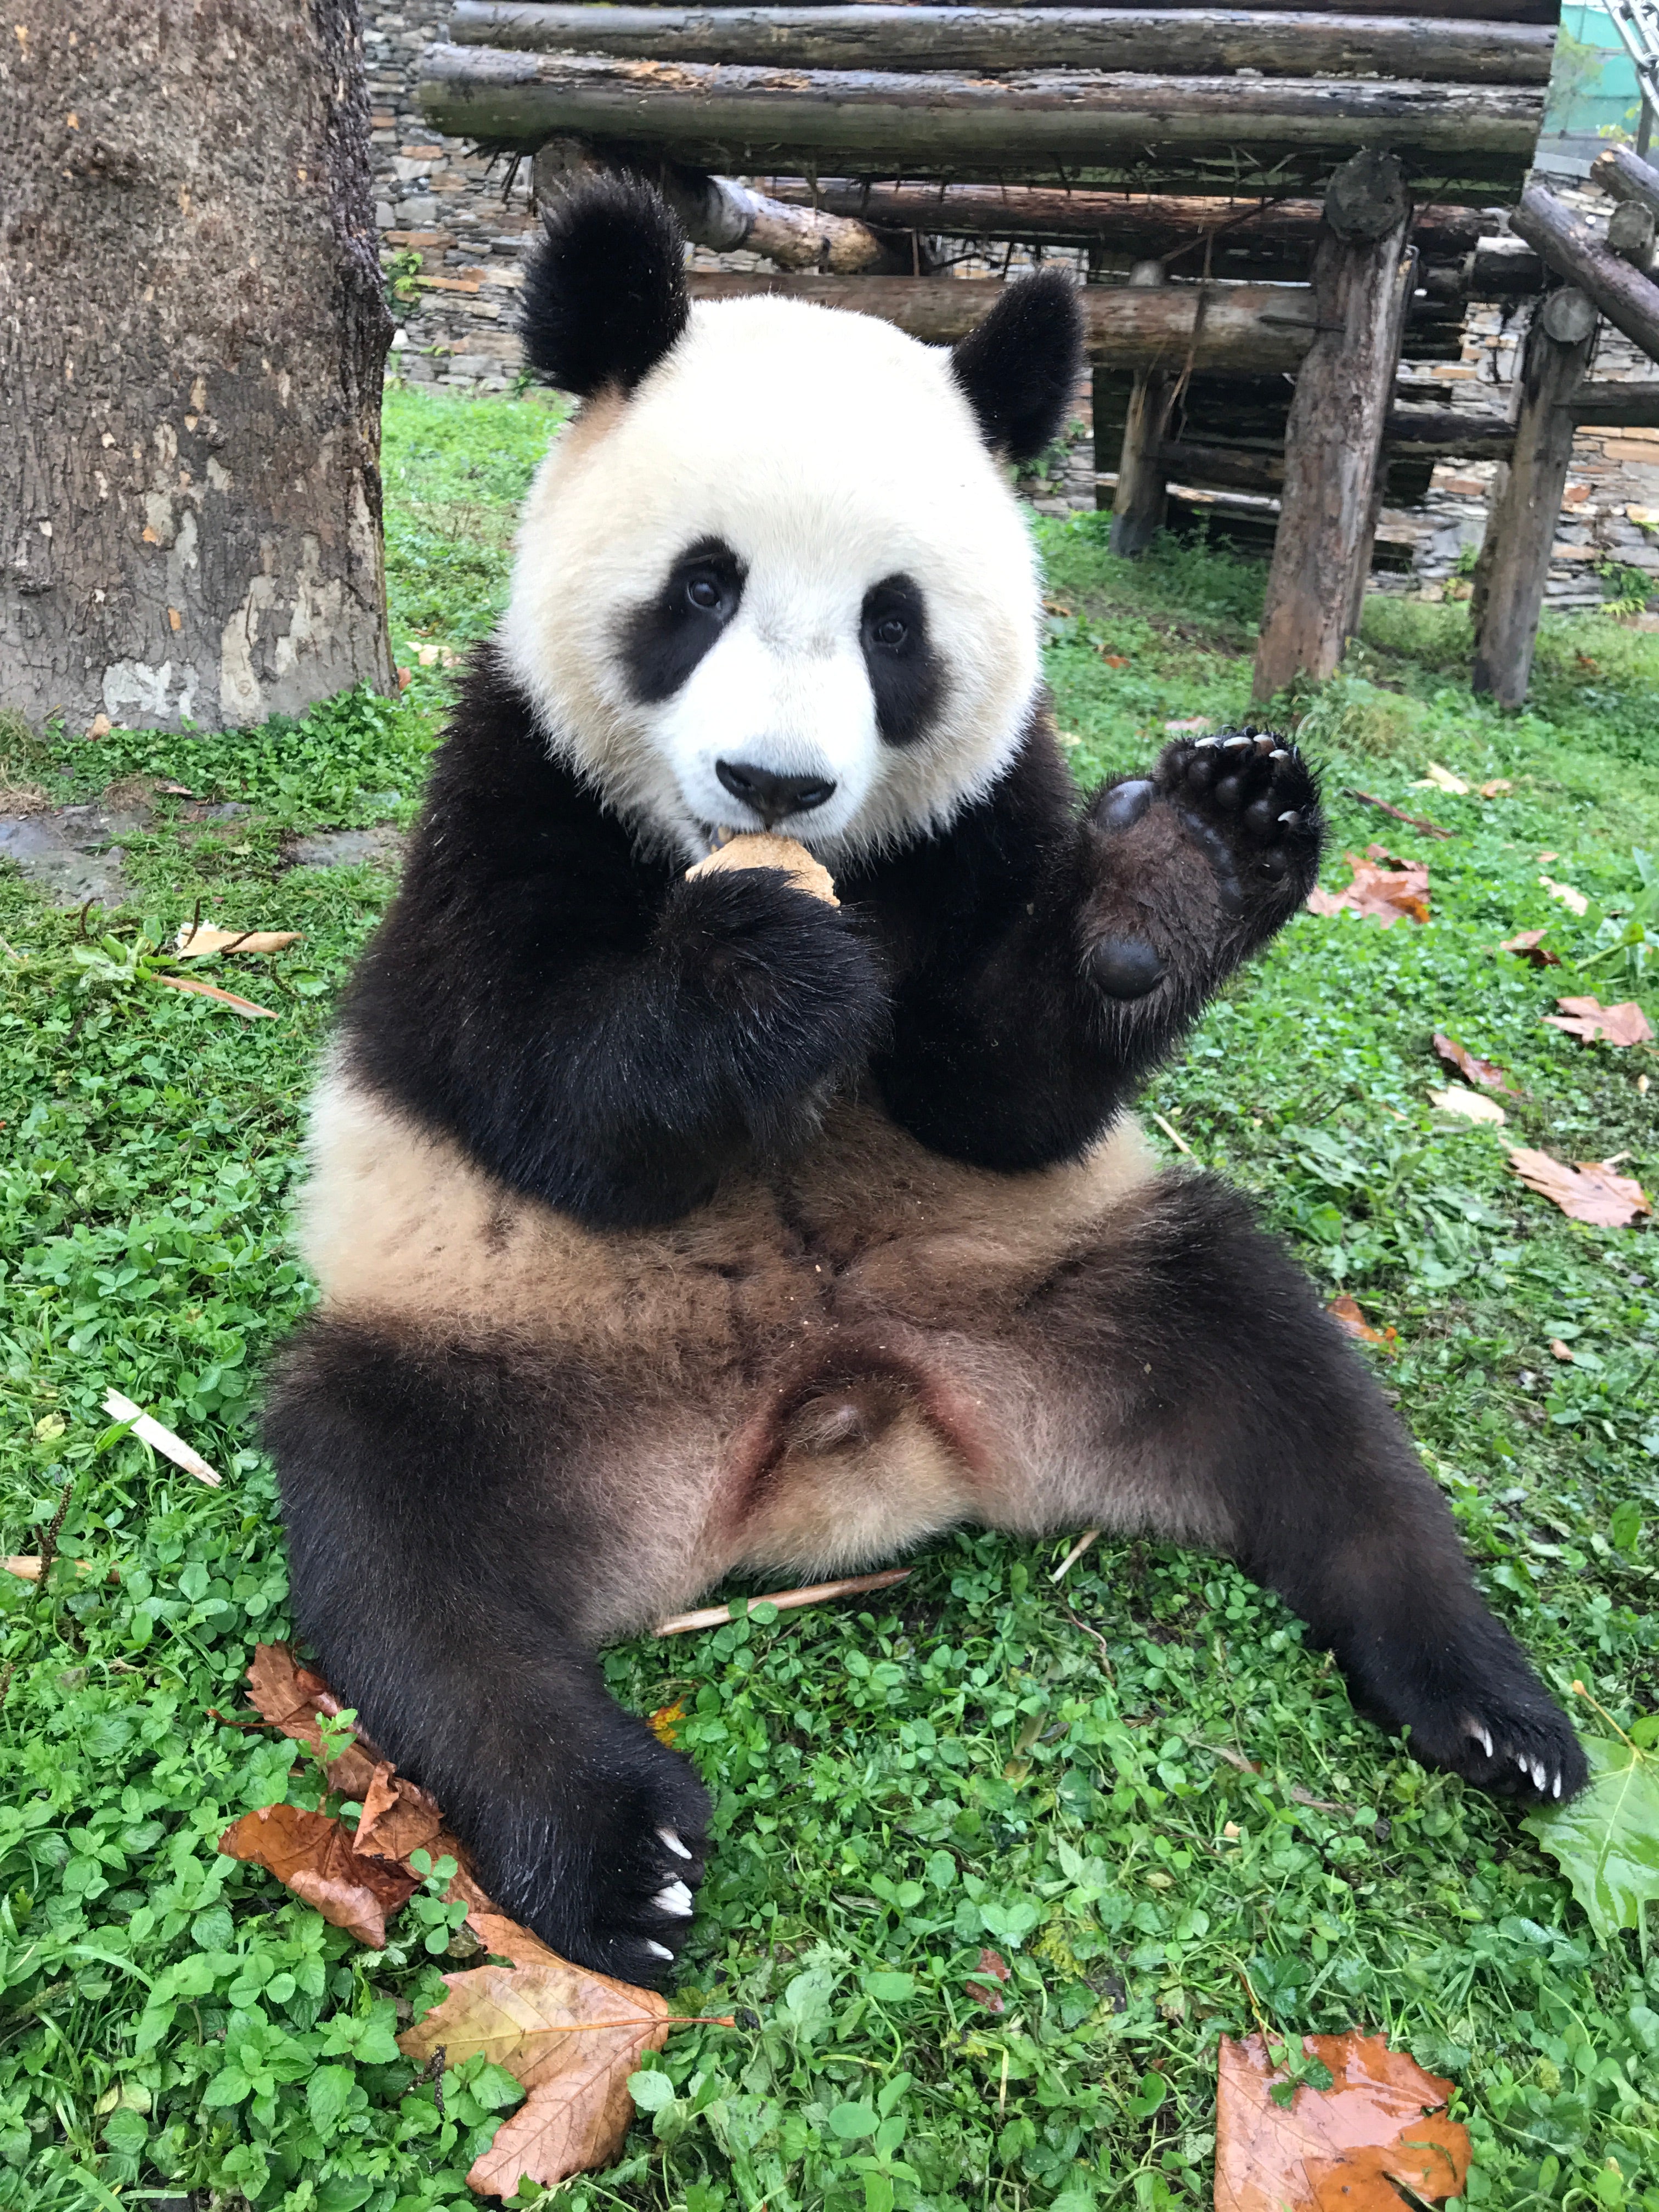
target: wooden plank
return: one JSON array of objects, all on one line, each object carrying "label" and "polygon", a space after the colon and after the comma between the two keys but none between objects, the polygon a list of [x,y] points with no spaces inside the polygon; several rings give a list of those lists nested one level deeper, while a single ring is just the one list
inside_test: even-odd
[{"label": "wooden plank", "polygon": [[[1319,199],[1078,191],[1036,185],[885,183],[842,178],[763,179],[776,198],[865,221],[876,227],[954,236],[1097,241],[1128,254],[1200,259],[1206,237],[1216,252],[1235,247],[1297,267],[1302,276],[1310,270],[1322,210]],[[1461,258],[1498,234],[1500,218],[1493,209],[1434,203],[1415,210],[1412,237],[1425,258]],[[1537,258],[1522,246],[1519,255],[1535,272]]]},{"label": "wooden plank", "polygon": [[1584,426],[1659,428],[1659,378],[1644,381],[1593,380],[1581,384],[1567,400],[1575,424]]},{"label": "wooden plank", "polygon": [[[1559,0],[1358,0],[1351,9],[1328,3],[1310,11],[1307,0],[1252,0],[1252,12],[1300,15],[1307,11],[1371,19],[1406,17],[1431,20],[1555,26],[1559,21]],[[1142,11],[1145,0],[1071,0],[1071,3],[1105,11]],[[1163,0],[1163,5],[1173,10],[1214,9],[1214,0]],[[533,14],[541,0],[509,0],[507,13]],[[1048,0],[999,0],[1000,6],[1014,9],[1039,8]],[[775,4],[801,9],[818,6],[822,0],[775,0]],[[453,26],[468,0],[457,0],[448,35],[455,36]],[[707,0],[711,9],[717,11],[742,0]],[[912,4],[914,0],[900,0],[900,4]]]},{"label": "wooden plank", "polygon": [[1473,687],[1506,707],[1519,708],[1526,696],[1539,619],[1574,441],[1573,396],[1594,345],[1595,310],[1584,294],[1570,288],[1551,294],[1535,318],[1524,349],[1513,455],[1495,482],[1475,582]]},{"label": "wooden plank", "polygon": [[1534,246],[1556,271],[1584,293],[1602,314],[1650,357],[1659,361],[1659,289],[1648,277],[1610,251],[1592,229],[1545,188],[1534,185],[1524,192],[1510,222],[1515,232]]},{"label": "wooden plank", "polygon": [[1506,458],[1513,445],[1515,428],[1507,416],[1495,413],[1468,414],[1455,410],[1395,409],[1390,411],[1384,427],[1384,450],[1391,458],[1421,457],[1472,459]]},{"label": "wooden plank", "polygon": [[1431,81],[1545,85],[1549,79],[1555,33],[1548,26],[1213,9],[963,6],[953,5],[703,6],[555,4],[550,0],[458,0],[448,29],[455,44],[638,58],[661,63],[763,64],[780,68],[996,71],[1075,69],[1202,76],[1252,69],[1271,76],[1385,76]]},{"label": "wooden plank", "polygon": [[417,97],[424,116],[440,131],[528,151],[551,136],[581,135],[720,173],[814,172],[828,161],[899,174],[999,175],[1066,167],[1079,182],[1177,162],[1191,171],[1218,163],[1264,166],[1291,155],[1325,157],[1382,138],[1415,166],[1431,165],[1459,183],[1511,182],[1533,153],[1544,99],[1538,87],[1448,85],[1412,81],[1162,77],[1085,72],[1022,72],[1000,80],[939,72],[845,71],[649,62],[440,45],[426,51]]},{"label": "wooden plank", "polygon": [[[1100,366],[1130,368],[1166,367],[1249,374],[1294,370],[1312,343],[1316,328],[1310,287],[1172,284],[1154,289],[1090,285],[1079,288],[1088,358]],[[687,282],[694,299],[716,301],[758,295],[791,298],[881,317],[928,343],[951,343],[971,330],[1002,295],[1001,280],[879,276],[781,276],[690,270]]]},{"label": "wooden plank", "polygon": [[1316,261],[1312,287],[1321,329],[1298,374],[1285,434],[1285,482],[1255,666],[1254,699],[1264,704],[1303,673],[1320,681],[1334,672],[1357,623],[1372,549],[1382,481],[1382,446],[1414,272],[1414,256],[1407,243],[1410,210],[1399,163],[1393,156],[1364,152],[1336,173],[1326,199],[1327,228]]}]

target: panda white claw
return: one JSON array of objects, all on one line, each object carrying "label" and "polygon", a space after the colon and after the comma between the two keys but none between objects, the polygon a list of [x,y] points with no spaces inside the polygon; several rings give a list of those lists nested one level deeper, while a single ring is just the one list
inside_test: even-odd
[{"label": "panda white claw", "polygon": [[648,1954],[657,1958],[672,1963],[674,1954],[669,1948],[652,1939],[646,1939],[645,1947]]},{"label": "panda white claw", "polygon": [[1482,1724],[1474,1722],[1467,1722],[1465,1730],[1471,1739],[1480,1744],[1487,1758],[1494,1756],[1494,1747],[1489,1730]]},{"label": "panda white claw", "polygon": [[1294,827],[1299,823],[1300,816],[1296,809],[1284,811],[1277,818],[1279,825]]},{"label": "panda white claw", "polygon": [[690,1917],[695,1912],[691,1892],[683,1881],[675,1880],[658,1893],[653,1901],[659,1909],[673,1917]]},{"label": "panda white claw", "polygon": [[1269,761],[1274,763],[1283,762],[1290,757],[1289,750],[1282,747],[1275,747],[1268,755]]},{"label": "panda white claw", "polygon": [[1254,741],[1249,737],[1243,735],[1235,735],[1222,740],[1224,750],[1234,750],[1250,747]]},{"label": "panda white claw", "polygon": [[690,1861],[693,1855],[672,1827],[661,1826],[657,1831],[659,1838],[672,1852],[680,1858]]},{"label": "panda white claw", "polygon": [[1562,1795],[1563,1784],[1561,1774],[1558,1771],[1553,1778],[1552,1794],[1555,1799],[1559,1800]]},{"label": "panda white claw", "polygon": [[1540,1795],[1546,1794],[1547,1784],[1547,1778],[1546,1770],[1540,1760],[1534,1760],[1531,1764],[1531,1771],[1535,1786]]}]

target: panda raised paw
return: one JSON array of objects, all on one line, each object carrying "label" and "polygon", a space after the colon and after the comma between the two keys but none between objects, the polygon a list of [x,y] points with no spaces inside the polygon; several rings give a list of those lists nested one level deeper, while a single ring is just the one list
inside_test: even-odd
[{"label": "panda raised paw", "polygon": [[1301,900],[1316,880],[1322,830],[1316,781],[1295,744],[1271,732],[1250,727],[1170,744],[1160,757],[1151,779],[1153,789],[1178,809],[1184,825],[1206,849],[1228,905],[1238,911],[1261,896]]}]

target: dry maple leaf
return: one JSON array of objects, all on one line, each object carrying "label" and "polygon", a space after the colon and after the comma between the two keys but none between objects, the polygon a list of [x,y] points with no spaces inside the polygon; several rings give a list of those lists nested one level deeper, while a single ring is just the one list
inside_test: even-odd
[{"label": "dry maple leaf", "polygon": [[1626,1001],[1612,1007],[1602,1007],[1595,996],[1559,997],[1556,1003],[1563,1011],[1562,1014],[1541,1017],[1546,1023],[1587,1042],[1602,1041],[1620,1048],[1651,1042],[1653,1031],[1638,1004]]},{"label": "dry maple leaf", "polygon": [[177,957],[198,958],[225,951],[255,954],[276,952],[301,940],[301,932],[237,931],[205,924],[181,928],[176,940]]},{"label": "dry maple leaf", "polygon": [[1350,884],[1334,894],[1316,887],[1307,900],[1308,909],[1321,915],[1334,915],[1347,907],[1364,916],[1374,916],[1385,929],[1404,917],[1423,924],[1429,920],[1429,876],[1427,864],[1399,860],[1377,843],[1368,846],[1364,861],[1350,852],[1345,855],[1353,872]]},{"label": "dry maple leaf", "polygon": [[1470,1053],[1459,1041],[1437,1030],[1432,1036],[1433,1048],[1440,1059],[1480,1088],[1519,1096],[1520,1092],[1500,1065]]},{"label": "dry maple leaf", "polygon": [[1455,1083],[1442,1090],[1431,1090],[1428,1095],[1431,1104],[1437,1109],[1474,1123],[1503,1125],[1507,1118],[1504,1110],[1494,1099]]},{"label": "dry maple leaf", "polygon": [[1540,874],[1538,880],[1549,894],[1568,908],[1575,915],[1581,917],[1587,913],[1589,902],[1587,896],[1572,886]]},{"label": "dry maple leaf", "polygon": [[374,1948],[385,1948],[386,1917],[399,1909],[420,1885],[420,1876],[386,1860],[362,1856],[354,1851],[342,1823],[317,1812],[281,1803],[251,1812],[232,1825],[219,1839],[219,1850],[236,1859],[260,1864],[329,1921]]},{"label": "dry maple leaf", "polygon": [[1368,1322],[1356,1300],[1349,1296],[1343,1296],[1328,1304],[1326,1310],[1346,1334],[1358,1340],[1384,1346],[1391,1351],[1398,1347],[1398,1332],[1391,1326],[1380,1330]]},{"label": "dry maple leaf", "polygon": [[405,2057],[426,2064],[441,2048],[453,2067],[481,2052],[514,2075],[531,2094],[502,2125],[468,2175],[469,2186],[483,2193],[510,2197],[526,2177],[544,2186],[614,2160],[634,2113],[627,2083],[645,2051],[661,2049],[671,2025],[667,2005],[660,1996],[568,1963],[500,1916],[480,1914],[471,1923],[493,1951],[510,1942],[522,1962],[512,1967],[488,1966],[445,1976],[449,1993],[440,2005],[398,2039]]},{"label": "dry maple leaf", "polygon": [[1299,2084],[1287,2106],[1275,2102],[1271,2089],[1288,2079],[1286,2069],[1271,2065],[1265,2037],[1255,2033],[1241,2043],[1223,2036],[1218,2053],[1215,2203],[1217,2212],[1403,2212],[1397,2180],[1425,2203],[1441,2202],[1461,2193],[1472,2155],[1468,2131],[1441,2112],[1455,2085],[1425,2073],[1406,2053],[1391,2051],[1382,2036],[1366,2038],[1352,2032],[1342,2036],[1305,2036],[1303,2051],[1323,2063],[1334,2078],[1328,2090]]},{"label": "dry maple leaf", "polygon": [[1647,1197],[1636,1180],[1617,1175],[1607,1163],[1589,1162],[1573,1167],[1540,1152],[1516,1147],[1510,1152],[1510,1166],[1533,1191],[1553,1202],[1569,1218],[1595,1225],[1622,1228],[1652,1210]]},{"label": "dry maple leaf", "polygon": [[1546,927],[1521,933],[1500,944],[1499,949],[1510,952],[1539,968],[1561,965],[1559,955],[1543,946],[1541,940],[1548,933]]}]

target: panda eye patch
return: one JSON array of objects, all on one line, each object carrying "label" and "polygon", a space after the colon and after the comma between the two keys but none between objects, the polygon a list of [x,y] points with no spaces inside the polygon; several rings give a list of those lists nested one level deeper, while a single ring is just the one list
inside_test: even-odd
[{"label": "panda eye patch", "polygon": [[929,637],[924,596],[914,580],[900,573],[881,580],[866,593],[861,611],[860,633],[863,654],[875,704],[878,731],[884,743],[905,744],[923,735],[937,706],[941,689],[941,675]]},{"label": "panda eye patch", "polygon": [[739,609],[745,580],[745,568],[735,552],[720,540],[708,538],[695,544],[674,562],[657,594],[625,618],[619,647],[634,696],[642,703],[657,704],[672,696],[684,684]]}]

